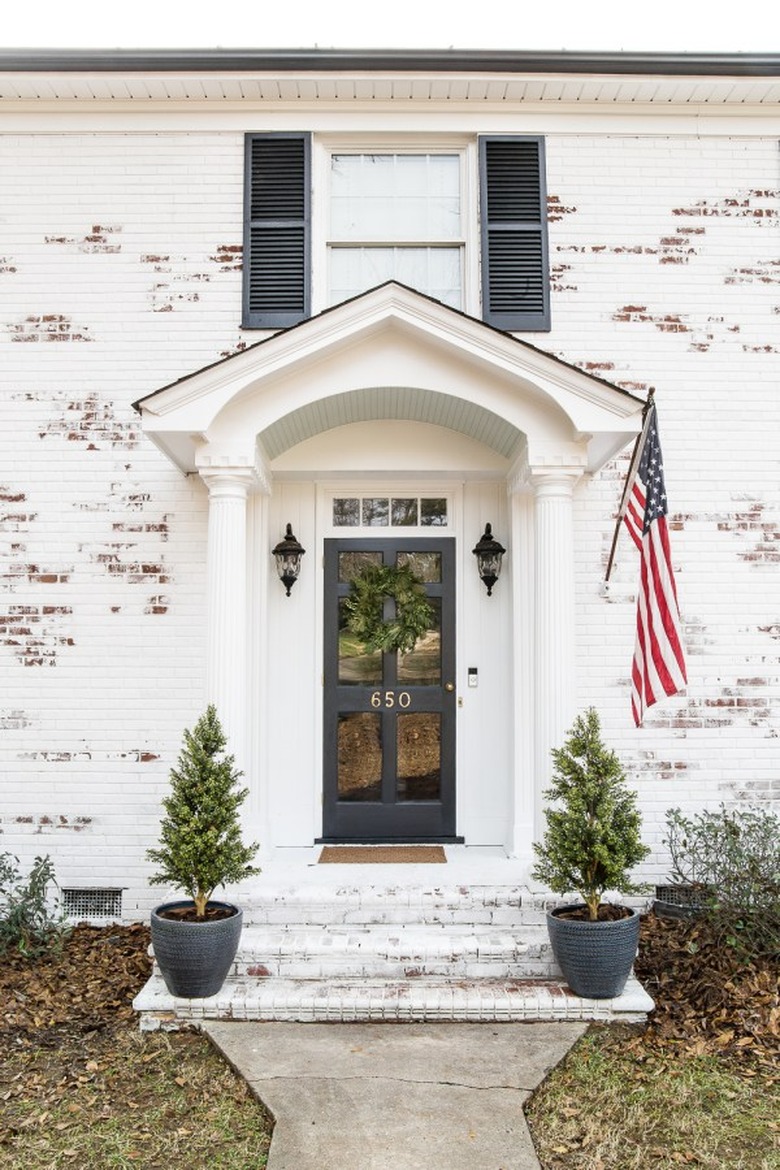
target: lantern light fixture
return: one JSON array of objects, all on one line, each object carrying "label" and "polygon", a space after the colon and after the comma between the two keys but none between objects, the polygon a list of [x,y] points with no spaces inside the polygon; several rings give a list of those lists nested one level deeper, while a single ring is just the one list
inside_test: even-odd
[{"label": "lantern light fixture", "polygon": [[286,596],[289,597],[293,586],[298,578],[301,565],[301,559],[306,551],[293,534],[292,526],[289,522],[286,526],[286,536],[273,548],[272,553],[276,561],[277,572],[286,590]]},{"label": "lantern light fixture", "polygon": [[480,578],[486,586],[488,596],[492,596],[492,590],[500,575],[502,564],[502,558],[506,550],[493,536],[491,524],[487,522],[484,533],[472,551],[477,558],[477,565]]}]

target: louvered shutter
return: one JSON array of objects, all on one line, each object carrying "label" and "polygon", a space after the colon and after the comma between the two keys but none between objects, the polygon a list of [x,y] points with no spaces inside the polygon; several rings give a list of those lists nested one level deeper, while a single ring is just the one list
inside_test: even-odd
[{"label": "louvered shutter", "polygon": [[244,283],[243,326],[249,328],[278,328],[292,325],[310,315],[310,139],[308,134],[271,134],[246,136],[245,188]]},{"label": "louvered shutter", "polygon": [[536,137],[490,137],[480,139],[480,166],[483,318],[488,323],[504,330],[517,331],[550,330],[550,320],[544,140]]}]

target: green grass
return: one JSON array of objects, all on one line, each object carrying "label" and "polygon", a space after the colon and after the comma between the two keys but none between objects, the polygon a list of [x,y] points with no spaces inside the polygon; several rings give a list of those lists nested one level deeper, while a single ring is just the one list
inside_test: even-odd
[{"label": "green grass", "polygon": [[712,1055],[693,1056],[654,1054],[632,1044],[629,1029],[595,1028],[577,1044],[564,1063],[552,1072],[525,1110],[543,1170],[661,1170],[690,1166],[715,1170],[778,1170],[780,1166],[780,1076],[748,1067],[743,1068]]},{"label": "green grass", "polygon": [[66,1167],[94,1170],[173,1170],[261,1170],[266,1164],[271,1129],[267,1116],[241,1079],[234,1074],[203,1037],[192,1033],[144,1035],[129,1027],[105,1036],[44,1036],[41,1042],[4,1054],[0,1076],[2,1123],[0,1127],[0,1167],[7,1170],[59,1170]]}]

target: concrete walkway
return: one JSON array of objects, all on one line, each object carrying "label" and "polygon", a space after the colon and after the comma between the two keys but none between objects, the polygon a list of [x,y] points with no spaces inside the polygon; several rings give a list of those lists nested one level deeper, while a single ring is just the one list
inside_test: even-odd
[{"label": "concrete walkway", "polygon": [[312,1024],[203,1021],[203,1029],[277,1120],[267,1170],[538,1170],[539,1166],[523,1114],[524,1101],[585,1031],[586,1023],[426,1024]]}]

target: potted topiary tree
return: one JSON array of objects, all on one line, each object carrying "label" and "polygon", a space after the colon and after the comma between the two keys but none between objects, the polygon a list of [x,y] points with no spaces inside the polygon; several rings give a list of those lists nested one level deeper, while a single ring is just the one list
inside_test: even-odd
[{"label": "potted topiary tree", "polygon": [[629,871],[646,857],[650,850],[640,840],[641,817],[617,755],[603,744],[597,712],[592,707],[576,719],[562,748],[552,750],[554,766],[552,787],[543,795],[556,804],[546,809],[547,828],[542,842],[533,846],[538,859],[531,876],[562,896],[576,890],[583,903],[558,907],[546,915],[552,950],[572,991],[586,998],[611,998],[622,993],[636,955],[639,932],[639,913],[630,907],[612,905],[601,901],[608,890],[628,894],[642,892],[642,887],[630,882]]},{"label": "potted topiary tree", "polygon": [[233,756],[225,754],[226,740],[214,706],[210,705],[191,731],[186,730],[177,768],[170,770],[171,792],[162,802],[166,815],[161,824],[160,848],[147,850],[147,857],[160,867],[149,882],[175,886],[187,893],[189,900],[163,904],[152,911],[151,934],[154,954],[169,991],[178,997],[197,998],[216,994],[224,982],[237,949],[242,927],[242,910],[230,903],[211,900],[214,889],[260,872],[250,864],[259,845],[243,845],[238,810],[249,790],[236,787],[242,774],[236,770]]}]

